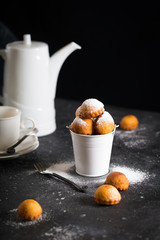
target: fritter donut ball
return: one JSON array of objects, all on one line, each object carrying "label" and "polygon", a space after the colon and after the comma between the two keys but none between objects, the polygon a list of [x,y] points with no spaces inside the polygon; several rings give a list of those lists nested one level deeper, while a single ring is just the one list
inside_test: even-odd
[{"label": "fritter donut ball", "polygon": [[104,107],[103,103],[96,99],[92,98],[85,100],[82,104],[77,112],[78,116],[81,118],[88,119],[96,117],[100,115],[104,112]]},{"label": "fritter donut ball", "polygon": [[111,115],[110,115],[106,110],[103,114],[96,119],[95,118],[94,125],[95,133],[98,134],[105,134],[109,133],[113,131],[115,127],[114,121]]},{"label": "fritter donut ball", "polygon": [[76,117],[73,122],[72,122],[70,126],[70,130],[74,132],[79,134],[90,135],[93,133],[93,123],[92,119],[82,119],[78,117]]},{"label": "fritter donut ball", "polygon": [[132,115],[127,115],[123,117],[120,122],[120,128],[124,130],[132,130],[137,128],[139,124],[139,122],[136,116]]},{"label": "fritter donut ball", "polygon": [[36,201],[32,199],[26,199],[28,200],[24,200],[18,207],[17,211],[19,216],[24,219],[29,220],[33,220],[37,219],[41,216],[42,212],[42,209],[39,203]]},{"label": "fritter donut ball", "polygon": [[99,187],[98,187],[94,195],[95,200],[98,204],[103,205],[112,205],[117,204],[119,203],[121,199],[121,195],[117,189],[114,186],[110,185],[103,185]]},{"label": "fritter donut ball", "polygon": [[125,174],[124,174],[120,172],[111,172],[107,177],[105,183],[105,184],[109,184],[114,186],[119,190],[123,190],[123,191],[127,189],[128,189],[129,185],[129,182]]},{"label": "fritter donut ball", "polygon": [[76,118],[79,114],[80,108],[80,106],[76,109],[75,116]]}]

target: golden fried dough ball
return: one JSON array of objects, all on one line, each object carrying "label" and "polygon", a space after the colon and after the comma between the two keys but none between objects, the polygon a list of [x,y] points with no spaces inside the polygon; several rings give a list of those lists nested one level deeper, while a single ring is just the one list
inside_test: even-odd
[{"label": "golden fried dough ball", "polygon": [[96,117],[100,115],[104,112],[104,107],[103,103],[96,99],[92,98],[85,100],[80,107],[77,113],[80,118],[88,119]]},{"label": "golden fried dough ball", "polygon": [[124,130],[132,130],[137,128],[139,124],[139,122],[136,116],[132,115],[127,115],[123,117],[120,122],[120,128]]},{"label": "golden fried dough ball", "polygon": [[79,134],[90,135],[93,133],[93,123],[92,119],[82,119],[78,117],[76,117],[73,121],[70,126],[70,130],[74,132]]},{"label": "golden fried dough ball", "polygon": [[28,200],[24,200],[18,207],[17,211],[19,216],[24,219],[29,220],[33,220],[37,219],[41,216],[42,212],[42,209],[39,203],[36,201],[32,199],[26,199]]},{"label": "golden fried dough ball", "polygon": [[111,115],[110,115],[106,110],[103,114],[96,119],[95,118],[94,125],[95,133],[98,134],[105,134],[109,133],[113,131],[115,127],[114,121]]},{"label": "golden fried dough ball", "polygon": [[120,172],[113,172],[109,174],[106,179],[105,184],[109,184],[114,186],[119,190],[123,190],[123,191],[127,189],[128,189],[129,185],[129,182],[125,174],[124,174]]},{"label": "golden fried dough ball", "polygon": [[79,114],[80,106],[76,109],[75,116],[76,118]]},{"label": "golden fried dough ball", "polygon": [[118,204],[120,202],[121,198],[121,196],[119,192],[114,186],[110,185],[103,185],[99,187],[98,187],[94,195],[95,200],[98,204],[103,205],[111,205]]}]

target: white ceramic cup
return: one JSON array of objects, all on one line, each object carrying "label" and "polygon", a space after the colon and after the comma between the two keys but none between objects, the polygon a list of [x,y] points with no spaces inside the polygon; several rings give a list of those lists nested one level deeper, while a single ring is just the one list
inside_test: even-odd
[{"label": "white ceramic cup", "polygon": [[114,130],[114,131],[110,133],[102,135],[84,135],[75,133],[70,130],[71,135],[72,139],[75,162],[76,171],[79,175],[91,177],[95,177],[102,176],[108,173],[111,155],[113,139],[115,134],[116,128],[116,126]]},{"label": "white ceramic cup", "polygon": [[24,128],[24,133],[26,129],[26,133],[28,130],[28,128],[25,129],[25,121],[28,120],[32,122],[32,126],[30,129],[35,127],[34,121],[32,119],[28,119],[24,120],[21,122],[21,111],[18,109],[13,107],[7,106],[0,106],[0,152],[5,152],[7,148],[14,144],[19,138],[20,134],[20,131],[21,127]]}]

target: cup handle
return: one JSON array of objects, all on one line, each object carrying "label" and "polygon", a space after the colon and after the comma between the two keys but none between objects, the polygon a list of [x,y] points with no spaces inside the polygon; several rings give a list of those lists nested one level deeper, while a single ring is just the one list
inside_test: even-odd
[{"label": "cup handle", "polygon": [[[29,118],[24,118],[21,122],[21,126],[20,124],[21,129],[25,130],[25,134],[27,134],[35,128],[35,123],[33,119]],[[32,125],[31,126],[26,122],[30,121]]]}]

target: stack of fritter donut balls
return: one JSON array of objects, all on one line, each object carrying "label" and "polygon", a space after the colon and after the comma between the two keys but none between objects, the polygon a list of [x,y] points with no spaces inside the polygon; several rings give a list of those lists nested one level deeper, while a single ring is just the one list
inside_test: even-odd
[{"label": "stack of fritter donut balls", "polygon": [[100,135],[109,133],[113,131],[115,127],[115,124],[113,119],[111,115],[106,111],[105,111],[103,103],[93,98],[91,98],[84,101],[81,106],[77,109],[75,114],[76,116],[70,126],[70,130],[74,132],[79,134],[90,135],[98,134]]}]

